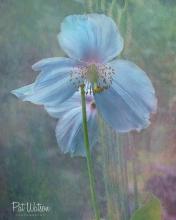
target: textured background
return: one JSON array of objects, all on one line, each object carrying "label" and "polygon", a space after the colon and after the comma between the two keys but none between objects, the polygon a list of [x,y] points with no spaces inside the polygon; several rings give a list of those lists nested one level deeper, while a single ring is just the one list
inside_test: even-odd
[{"label": "textured background", "polygon": [[[86,167],[86,161],[82,158],[72,158],[68,155],[62,155],[57,145],[54,130],[57,122],[49,117],[42,107],[36,106],[29,103],[23,103],[10,94],[11,90],[30,83],[34,80],[37,74],[31,70],[31,65],[42,58],[64,55],[58,45],[56,36],[59,30],[60,23],[67,14],[83,13],[83,4],[69,0],[0,0],[0,124],[0,219],[18,219],[12,213],[11,201],[33,201],[43,203],[50,206],[52,211],[41,219],[64,220],[75,220],[90,219],[89,191]],[[135,62],[147,72],[152,80],[156,89],[159,102],[158,114],[154,118],[151,127],[137,136],[137,144],[141,165],[141,180],[144,172],[148,176],[148,164],[153,164],[175,165],[176,159],[176,89],[176,24],[176,6],[174,0],[167,1],[161,0],[152,1],[138,0],[130,0],[128,31],[125,37],[126,41],[124,56]],[[97,187],[102,213],[106,210],[106,203],[102,167],[101,150],[97,147],[94,152],[94,162],[97,181]],[[21,217],[21,219],[28,219],[31,217]],[[150,155],[150,162],[147,161],[148,155]]]}]

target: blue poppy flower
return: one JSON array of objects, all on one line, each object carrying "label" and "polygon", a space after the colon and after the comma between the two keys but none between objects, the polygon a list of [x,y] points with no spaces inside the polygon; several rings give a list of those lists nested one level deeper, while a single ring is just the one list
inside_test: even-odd
[{"label": "blue poppy flower", "polygon": [[[119,55],[123,48],[123,40],[115,23],[111,18],[101,14],[89,14],[85,15],[74,15],[66,17],[61,25],[61,30],[58,35],[58,39],[61,47],[70,58],[63,58],[59,57],[44,59],[33,65],[33,69],[40,72],[34,83],[12,91],[16,96],[24,101],[29,101],[36,104],[43,104],[53,117],[52,109],[59,112],[61,108],[71,102],[71,98],[75,92],[79,89],[80,85],[85,85],[86,94],[93,95],[96,103],[96,108],[110,126],[119,132],[127,132],[133,130],[140,130],[147,127],[150,123],[150,114],[156,111],[157,103],[153,86],[150,80],[143,70],[133,63],[127,60],[115,59],[117,55]],[[76,119],[81,123],[81,114],[78,114],[78,109],[74,111],[70,103],[68,112],[63,116],[62,121],[57,127],[57,135],[61,130],[67,137],[74,138],[70,133],[72,127],[78,127],[78,123]],[[70,151],[72,142],[70,139],[63,141],[64,152]],[[80,141],[83,130],[79,130],[80,137],[76,139],[73,150],[77,151],[76,143]],[[70,120],[66,120],[67,116]],[[71,120],[72,116],[75,120]]]},{"label": "blue poppy flower", "polygon": [[[80,93],[76,92],[73,96],[61,104],[54,106],[45,106],[46,111],[53,117],[59,119],[59,120],[56,127],[56,136],[58,144],[61,149],[62,153],[69,153],[73,156],[86,156],[86,154],[84,144],[84,139],[82,121],[82,115],[81,100]],[[98,140],[98,134],[97,113],[95,103],[95,102],[92,95],[87,95],[86,98],[86,102],[87,120],[89,135],[89,140],[91,149],[94,147]]]}]

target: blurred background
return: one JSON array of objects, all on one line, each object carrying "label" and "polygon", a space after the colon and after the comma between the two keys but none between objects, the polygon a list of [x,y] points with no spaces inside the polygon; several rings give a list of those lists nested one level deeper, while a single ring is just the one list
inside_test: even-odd
[{"label": "blurred background", "polygon": [[[58,56],[65,56],[58,45],[57,38],[61,22],[66,15],[84,13],[86,5],[82,0],[32,0],[28,1],[20,0],[0,0],[0,107],[0,220],[29,219],[29,217],[19,217],[12,213],[12,201],[27,202],[39,202],[51,207],[51,211],[40,219],[65,220],[91,220],[90,198],[86,164],[85,158],[72,158],[68,155],[61,154],[56,142],[55,131],[56,121],[47,115],[42,107],[18,100],[9,91],[33,82],[37,74],[31,70],[31,65],[43,58]],[[157,93],[158,101],[158,113],[153,116],[151,126],[139,134],[133,133],[124,138],[123,145],[123,155],[126,173],[127,188],[126,201],[131,212],[145,201],[147,192],[151,192],[159,198],[162,204],[164,220],[176,220],[176,88],[176,0],[129,0],[125,28],[120,24],[121,31],[125,41],[124,58],[129,59],[141,67],[151,78]],[[96,174],[96,185],[99,203],[101,208],[101,216],[105,219],[116,202],[111,194],[116,194],[117,187],[111,187],[111,193],[108,187],[113,181],[117,186],[119,182],[113,179],[116,172],[116,162],[112,158],[114,150],[119,142],[110,137],[113,133],[104,130],[107,143],[104,152],[101,143],[93,150],[94,169]],[[111,0],[103,1],[98,0],[96,12],[107,13]],[[112,15],[116,15],[117,8],[123,7],[123,1],[117,1],[116,7],[113,7]],[[113,220],[118,219],[110,214]],[[30,217],[34,219],[39,219],[40,217]],[[137,201],[133,205],[135,198]]]}]

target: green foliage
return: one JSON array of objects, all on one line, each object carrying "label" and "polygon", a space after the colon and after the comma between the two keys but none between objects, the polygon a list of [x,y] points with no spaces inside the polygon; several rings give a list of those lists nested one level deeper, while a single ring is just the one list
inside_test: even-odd
[{"label": "green foliage", "polygon": [[161,217],[161,206],[160,202],[156,197],[152,196],[152,197],[149,202],[148,202],[142,207],[135,212],[131,219],[132,220],[159,220],[163,219]]}]

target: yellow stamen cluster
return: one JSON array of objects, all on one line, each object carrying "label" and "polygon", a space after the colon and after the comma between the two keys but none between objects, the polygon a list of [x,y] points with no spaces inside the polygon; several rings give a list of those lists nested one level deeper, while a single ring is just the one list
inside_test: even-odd
[{"label": "yellow stamen cluster", "polygon": [[95,93],[100,93],[104,91],[104,88],[97,86],[93,88],[93,93],[94,93],[97,94]]}]

